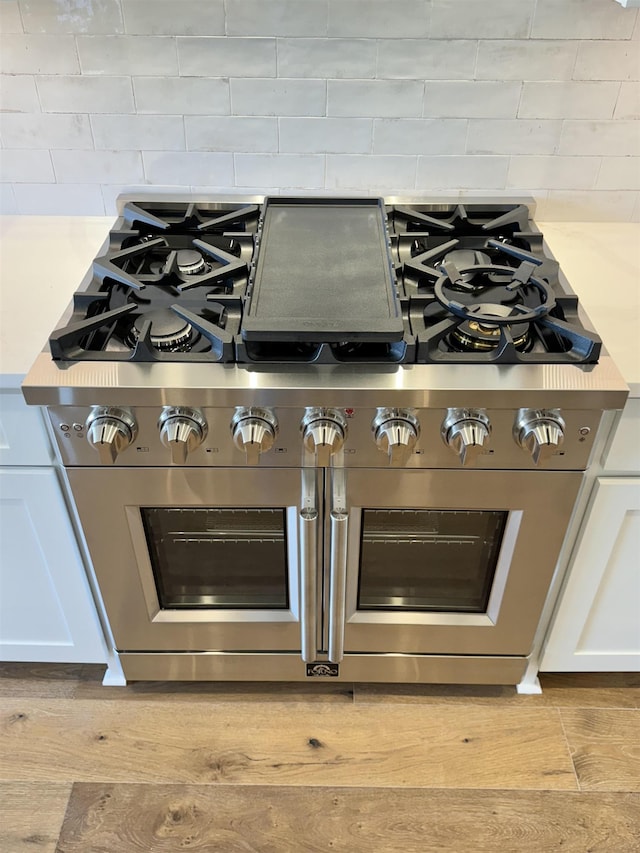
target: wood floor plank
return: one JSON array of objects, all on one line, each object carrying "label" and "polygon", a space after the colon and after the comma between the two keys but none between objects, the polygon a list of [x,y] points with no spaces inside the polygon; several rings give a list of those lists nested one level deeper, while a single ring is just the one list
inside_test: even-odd
[{"label": "wood floor plank", "polygon": [[262,703],[281,702],[330,702],[353,703],[354,687],[349,683],[324,682],[320,684],[267,682],[159,682],[147,681],[131,682],[125,687],[102,687],[101,678],[97,678],[94,670],[77,681],[73,696],[79,699],[105,699],[155,701],[169,702],[173,701],[258,702]]},{"label": "wood floor plank", "polygon": [[543,691],[541,695],[521,695],[511,686],[457,685],[367,684],[356,684],[354,688],[354,701],[358,703],[448,704],[507,705],[522,707],[569,707],[640,708],[640,673],[608,673],[604,674],[582,673],[559,674],[553,673],[540,676]]},{"label": "wood floor plank", "polygon": [[640,797],[633,794],[609,794],[554,792],[455,791],[447,790],[271,787],[75,784],[60,837],[59,853],[103,853],[107,851],[170,853],[185,849],[198,853],[314,853],[321,850],[342,853],[460,853],[467,850],[476,853],[537,853],[560,850],[566,853],[634,853],[640,834]]},{"label": "wood floor plank", "polygon": [[54,853],[72,787],[70,783],[31,782],[0,783],[0,853]]},{"label": "wood floor plank", "polygon": [[76,664],[51,664],[12,662],[8,663],[2,662],[0,666],[0,696],[52,698],[73,696],[80,680],[84,665]]},{"label": "wood floor plank", "polygon": [[136,782],[334,785],[555,789],[576,790],[577,784],[557,710],[472,707],[429,707],[387,706],[381,714],[380,708],[338,703],[279,703],[133,702],[113,700],[7,700],[0,704],[0,779]]},{"label": "wood floor plank", "polygon": [[631,710],[563,709],[560,713],[581,790],[618,791],[640,791],[640,711]]}]

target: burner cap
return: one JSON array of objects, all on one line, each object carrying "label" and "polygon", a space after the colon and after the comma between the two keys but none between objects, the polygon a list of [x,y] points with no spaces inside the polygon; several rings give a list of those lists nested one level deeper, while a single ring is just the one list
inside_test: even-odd
[{"label": "burner cap", "polygon": [[[488,266],[492,265],[491,257],[482,251],[465,248],[461,249],[455,249],[446,254],[441,263],[452,263],[459,269],[468,269],[460,277],[463,282],[470,282],[479,274],[467,268],[475,266]],[[499,282],[504,281],[504,276],[488,273],[487,278],[492,282]]]},{"label": "burner cap", "polygon": [[483,252],[476,250],[475,249],[454,249],[446,254],[443,260],[446,263],[452,263],[460,269],[476,265],[487,265],[491,264],[491,258]]},{"label": "burner cap", "polygon": [[[478,305],[478,311],[483,315],[482,319],[475,319],[471,317],[458,326],[451,334],[452,342],[456,348],[465,351],[486,351],[495,349],[500,341],[500,326],[491,324],[487,320],[487,315],[493,315],[500,318],[507,318],[513,314],[512,309],[506,305],[485,303]],[[531,343],[530,327],[528,322],[514,322],[509,328],[516,349],[527,352]],[[513,315],[516,321],[518,315]]]},{"label": "burner cap", "polygon": [[193,333],[193,327],[179,316],[170,310],[166,309],[159,309],[154,311],[140,314],[136,319],[131,330],[131,336],[134,342],[139,339],[142,328],[147,320],[151,320],[151,344],[159,350],[169,352],[182,351],[189,351]]},{"label": "burner cap", "polygon": [[194,249],[182,249],[177,252],[176,258],[178,270],[185,275],[198,275],[204,273],[206,270],[205,260],[200,252]]}]

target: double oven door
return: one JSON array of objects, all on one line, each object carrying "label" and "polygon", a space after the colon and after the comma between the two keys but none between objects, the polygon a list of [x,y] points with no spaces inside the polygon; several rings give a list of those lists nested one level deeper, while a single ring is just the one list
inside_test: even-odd
[{"label": "double oven door", "polygon": [[123,652],[169,652],[290,653],[304,662],[337,664],[350,654],[527,655],[581,480],[580,473],[459,470],[206,468],[132,469],[68,468],[68,476],[118,651]]}]

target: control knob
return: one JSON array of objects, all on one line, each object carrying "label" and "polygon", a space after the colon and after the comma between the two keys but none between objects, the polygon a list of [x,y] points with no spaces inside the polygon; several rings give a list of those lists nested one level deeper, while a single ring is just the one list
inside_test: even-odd
[{"label": "control knob", "polygon": [[137,432],[137,424],[131,412],[126,409],[114,407],[104,407],[94,406],[86,422],[87,439],[89,443],[98,453],[102,464],[114,464],[119,453],[126,449],[135,439]]},{"label": "control knob", "polygon": [[521,409],[518,414],[514,426],[514,438],[519,445],[530,453],[535,464],[550,458],[562,444],[564,440],[565,424],[558,410],[543,410]]},{"label": "control knob", "polygon": [[490,422],[484,410],[451,408],[448,412],[442,425],[441,433],[445,444],[457,453],[463,466],[474,466],[478,458],[489,444],[491,429]]},{"label": "control knob", "polygon": [[185,464],[188,454],[200,445],[204,440],[207,434],[207,423],[201,412],[195,409],[184,407],[164,407],[158,422],[160,433],[160,438],[164,446],[170,449],[173,464]]},{"label": "control knob", "polygon": [[267,409],[255,407],[239,407],[236,411],[231,423],[231,427],[234,444],[240,450],[245,452],[247,464],[258,465],[261,454],[269,451],[274,443],[278,428],[277,420],[273,412]]},{"label": "control knob", "polygon": [[328,466],[332,456],[340,450],[343,446],[347,431],[347,421],[343,414],[337,409],[325,408],[308,408],[302,421],[301,426],[304,447],[309,452],[314,454],[317,466]]},{"label": "control knob", "polygon": [[395,466],[405,465],[410,458],[420,433],[419,421],[409,410],[399,409],[381,408],[372,422],[372,427],[377,447],[388,455],[390,465]]}]

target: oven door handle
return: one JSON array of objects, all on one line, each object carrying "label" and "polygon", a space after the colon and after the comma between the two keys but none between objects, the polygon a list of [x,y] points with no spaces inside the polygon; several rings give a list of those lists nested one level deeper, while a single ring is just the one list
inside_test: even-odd
[{"label": "oven door handle", "polygon": [[348,515],[346,505],[346,474],[344,469],[336,468],[332,470],[332,495],[330,517],[330,555],[329,578],[329,612],[328,655],[330,663],[338,663],[343,659],[345,630],[348,526]]},{"label": "oven door handle", "polygon": [[299,605],[301,636],[301,656],[303,661],[310,663],[317,660],[317,616],[318,564],[317,556],[318,536],[318,520],[319,516],[317,505],[315,469],[304,469],[302,475],[303,499],[299,517],[300,556],[299,561]]}]

